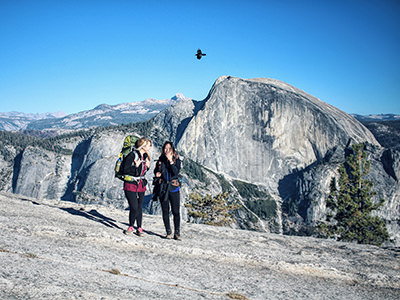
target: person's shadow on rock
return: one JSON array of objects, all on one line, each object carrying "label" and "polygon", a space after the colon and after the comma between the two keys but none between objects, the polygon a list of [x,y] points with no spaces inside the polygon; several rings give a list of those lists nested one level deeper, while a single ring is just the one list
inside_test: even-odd
[{"label": "person's shadow on rock", "polygon": [[116,224],[116,220],[115,220],[104,215],[93,209],[87,212],[86,211],[82,209],[78,210],[73,208],[60,208],[60,209],[69,213],[73,215],[76,215],[84,217],[90,220],[98,222],[108,227],[115,228],[122,230],[122,228]]}]

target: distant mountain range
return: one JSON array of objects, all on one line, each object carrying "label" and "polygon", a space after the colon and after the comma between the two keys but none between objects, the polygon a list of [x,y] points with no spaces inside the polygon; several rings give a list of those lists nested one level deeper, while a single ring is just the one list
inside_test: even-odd
[{"label": "distant mountain range", "polygon": [[50,120],[51,119],[57,119],[62,118],[66,116],[66,114],[60,111],[55,113],[26,113],[18,112],[12,111],[14,112],[0,112],[0,130],[9,131],[16,131],[26,129],[29,124],[36,121],[46,119]]},{"label": "distant mountain range", "polygon": [[132,102],[115,105],[111,105],[103,104],[99,105],[93,109],[68,115],[62,112],[38,114],[27,114],[19,112],[12,112],[0,113],[0,130],[7,131],[34,130],[71,130],[103,126],[117,125],[148,120],[164,109],[176,103],[187,100],[192,100],[179,93],[169,99],[160,100],[152,99],[147,99],[143,101]]},{"label": "distant mountain range", "polygon": [[382,121],[389,121],[400,120],[400,115],[392,114],[374,114],[366,115],[352,114],[352,116],[359,120],[359,121],[365,123],[363,122]]}]

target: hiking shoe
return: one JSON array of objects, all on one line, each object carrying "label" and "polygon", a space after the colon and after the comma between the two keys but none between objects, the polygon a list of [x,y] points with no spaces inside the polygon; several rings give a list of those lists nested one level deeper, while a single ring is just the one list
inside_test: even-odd
[{"label": "hiking shoe", "polygon": [[132,234],[134,230],[132,226],[129,226],[127,230],[124,230],[124,234],[128,235]]},{"label": "hiking shoe", "polygon": [[136,232],[137,235],[139,236],[143,236],[143,229],[140,227],[139,227]]},{"label": "hiking shoe", "polygon": [[173,237],[172,233],[168,234],[163,238],[168,239],[173,239]]},{"label": "hiking shoe", "polygon": [[174,237],[175,240],[177,240],[181,241],[182,240],[180,236],[181,235],[175,234]]}]

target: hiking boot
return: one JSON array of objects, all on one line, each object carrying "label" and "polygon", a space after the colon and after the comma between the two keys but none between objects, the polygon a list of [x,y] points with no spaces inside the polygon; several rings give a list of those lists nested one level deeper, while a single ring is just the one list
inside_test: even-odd
[{"label": "hiking boot", "polygon": [[143,229],[140,227],[139,227],[136,232],[137,235],[139,236],[143,236]]},{"label": "hiking boot", "polygon": [[132,234],[134,230],[132,226],[129,226],[127,230],[124,230],[124,234],[128,235]]},{"label": "hiking boot", "polygon": [[173,237],[172,233],[168,233],[170,234],[165,234],[167,235],[163,238],[168,239],[173,239]]}]

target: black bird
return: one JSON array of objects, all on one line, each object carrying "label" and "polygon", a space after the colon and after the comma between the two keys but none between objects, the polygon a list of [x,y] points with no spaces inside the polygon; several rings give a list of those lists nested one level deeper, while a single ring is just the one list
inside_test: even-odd
[{"label": "black bird", "polygon": [[199,49],[198,49],[196,54],[195,55],[197,58],[198,59],[200,60],[202,57],[202,56],[206,56],[206,54],[205,53],[201,53],[203,52]]}]

